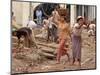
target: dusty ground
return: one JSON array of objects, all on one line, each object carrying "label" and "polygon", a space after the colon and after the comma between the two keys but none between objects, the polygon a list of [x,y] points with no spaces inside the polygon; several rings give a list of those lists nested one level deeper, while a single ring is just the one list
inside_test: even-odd
[{"label": "dusty ground", "polygon": [[[37,72],[41,72],[56,71],[73,70],[88,69],[94,69],[96,68],[95,64],[96,65],[95,57],[96,53],[95,55],[96,51],[95,53],[96,50],[95,45],[95,41],[94,37],[88,37],[86,30],[84,30],[82,36],[82,61],[81,65],[83,66],[79,67],[74,65],[70,65],[70,62],[67,61],[67,57],[65,56],[64,55],[61,59],[61,63],[60,64],[56,64],[55,55],[55,54],[51,55],[49,56],[52,57],[54,56],[54,59],[48,59],[43,56],[39,55],[39,54],[35,48],[27,50],[23,50],[22,52],[16,52],[18,53],[14,52],[12,54],[12,73],[25,73],[34,72],[32,73]],[[41,39],[37,38],[37,42],[39,46],[40,47],[42,48],[38,49],[38,50],[40,53],[42,49],[46,49],[48,50],[55,51],[57,46],[59,45],[55,43],[47,43]],[[70,44],[70,48],[69,46],[70,50],[69,48],[70,57],[72,58],[72,54],[70,53],[72,53],[71,46],[71,42]]]}]

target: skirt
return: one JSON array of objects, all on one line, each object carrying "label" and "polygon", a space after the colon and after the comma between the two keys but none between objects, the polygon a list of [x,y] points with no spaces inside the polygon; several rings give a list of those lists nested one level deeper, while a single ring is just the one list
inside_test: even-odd
[{"label": "skirt", "polygon": [[73,34],[72,37],[72,51],[74,61],[75,59],[75,58],[80,61],[81,61],[81,36],[77,36]]}]

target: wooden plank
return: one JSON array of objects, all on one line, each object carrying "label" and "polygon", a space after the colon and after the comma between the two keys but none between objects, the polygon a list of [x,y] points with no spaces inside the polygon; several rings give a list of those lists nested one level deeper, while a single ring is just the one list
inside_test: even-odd
[{"label": "wooden plank", "polygon": [[12,47],[16,48],[18,45],[17,43],[12,43]]},{"label": "wooden plank", "polygon": [[55,58],[55,55],[53,54],[48,53],[44,52],[41,52],[40,55],[41,55],[48,58]]},{"label": "wooden plank", "polygon": [[17,43],[18,41],[17,37],[13,36],[12,37],[12,43]]},{"label": "wooden plank", "polygon": [[41,48],[42,51],[48,53],[54,54],[55,50],[51,48],[45,47]]},{"label": "wooden plank", "polygon": [[83,65],[87,63],[93,59],[94,58],[87,58],[86,60],[81,63],[81,65]]},{"label": "wooden plank", "polygon": [[57,47],[56,43],[55,45],[51,43],[52,44],[43,43],[37,42],[37,44],[43,46],[48,47],[52,47],[50,48],[56,49]]}]

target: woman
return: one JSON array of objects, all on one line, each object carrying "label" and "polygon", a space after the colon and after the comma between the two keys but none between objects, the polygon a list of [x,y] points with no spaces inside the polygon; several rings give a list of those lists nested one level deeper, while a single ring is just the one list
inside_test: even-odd
[{"label": "woman", "polygon": [[56,56],[57,60],[57,63],[61,63],[60,62],[61,55],[62,57],[65,53],[66,52],[67,57],[68,55],[68,61],[69,59],[69,55],[65,49],[65,43],[69,40],[70,34],[70,30],[69,26],[66,22],[65,18],[67,13],[66,10],[67,9],[59,9],[58,13],[60,18],[56,19],[58,18],[54,18],[57,16],[53,16],[55,17],[53,18],[55,23],[56,23],[58,31],[58,36],[59,40],[58,38],[59,42],[59,46],[57,52],[57,58]]},{"label": "woman", "polygon": [[77,24],[76,22],[73,27],[72,40],[72,48],[73,56],[73,60],[72,64],[73,64],[77,63],[75,64],[81,66],[81,36],[83,23],[83,17],[82,16],[78,16],[77,20]]}]

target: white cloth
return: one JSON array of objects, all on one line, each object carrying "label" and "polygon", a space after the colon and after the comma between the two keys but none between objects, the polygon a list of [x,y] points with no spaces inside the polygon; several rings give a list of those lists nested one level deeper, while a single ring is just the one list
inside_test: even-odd
[{"label": "white cloth", "polygon": [[95,29],[95,24],[90,24],[89,27],[89,29]]},{"label": "white cloth", "polygon": [[49,22],[46,18],[45,20],[44,18],[43,23],[45,22],[47,25]]},{"label": "white cloth", "polygon": [[93,30],[89,30],[88,33],[90,35],[94,35],[94,31]]},{"label": "white cloth", "polygon": [[36,27],[37,25],[34,21],[30,20],[28,23],[28,27],[32,29]]},{"label": "white cloth", "polygon": [[78,29],[77,27],[79,27],[79,24],[77,22],[75,25],[74,23],[73,30],[73,34],[77,36],[81,36],[82,31],[82,27]]},{"label": "white cloth", "polygon": [[95,24],[91,24],[90,23],[89,28],[88,34],[91,35],[95,35]]}]

